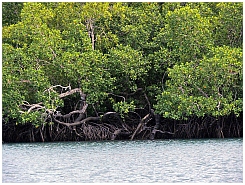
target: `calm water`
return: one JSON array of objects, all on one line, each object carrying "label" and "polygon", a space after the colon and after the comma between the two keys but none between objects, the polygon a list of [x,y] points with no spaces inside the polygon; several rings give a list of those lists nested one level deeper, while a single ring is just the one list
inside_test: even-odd
[{"label": "calm water", "polygon": [[222,140],[216,139],[208,140],[166,140],[144,141],[128,141],[84,142],[68,142],[46,143],[36,143],[2,144],[2,182],[60,182],[138,182],[215,182],[243,182],[243,139],[226,139]]}]

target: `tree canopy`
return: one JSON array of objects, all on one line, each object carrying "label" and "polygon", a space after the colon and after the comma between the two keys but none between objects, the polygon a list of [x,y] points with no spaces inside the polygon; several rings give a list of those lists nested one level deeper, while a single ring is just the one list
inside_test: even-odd
[{"label": "tree canopy", "polygon": [[[23,112],[20,107],[24,104],[39,104],[53,110],[57,110],[63,107],[63,111],[68,108],[67,100],[59,98],[60,94],[65,92],[63,87],[72,88],[78,88],[85,94],[87,103],[97,111],[114,111],[122,113],[126,113],[137,107],[144,108],[148,107],[152,108],[163,117],[178,120],[187,119],[194,116],[201,117],[210,116],[217,117],[233,114],[241,116],[243,109],[243,95],[242,91],[243,71],[242,52],[243,42],[243,3],[236,2],[228,3],[221,2],[213,3],[169,3],[145,2],[141,3],[117,2],[112,3],[106,2],[68,2],[48,2],[15,3],[3,3],[2,54],[2,102],[4,123],[13,122],[20,124],[30,123],[39,126],[47,122],[43,117],[46,110]],[[141,89],[147,98],[133,95]],[[91,107],[88,114],[94,115]],[[73,99],[79,99],[74,95]],[[53,86],[53,91],[49,90]]]}]

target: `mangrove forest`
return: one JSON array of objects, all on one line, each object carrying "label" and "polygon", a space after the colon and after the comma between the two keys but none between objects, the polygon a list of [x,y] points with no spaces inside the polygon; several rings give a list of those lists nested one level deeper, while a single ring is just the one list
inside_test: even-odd
[{"label": "mangrove forest", "polygon": [[119,140],[170,139],[183,138],[218,138],[243,137],[243,6],[242,2],[133,2],[2,2],[2,142],[41,142],[64,141]]}]

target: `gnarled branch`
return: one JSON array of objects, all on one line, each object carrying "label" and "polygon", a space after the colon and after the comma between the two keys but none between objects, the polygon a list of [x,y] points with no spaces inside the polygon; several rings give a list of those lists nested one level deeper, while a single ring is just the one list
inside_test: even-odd
[{"label": "gnarled branch", "polygon": [[56,122],[60,124],[68,126],[68,127],[73,126],[79,125],[90,121],[99,121],[100,119],[100,117],[89,117],[77,122],[70,123],[66,123],[58,120],[54,117],[56,116],[52,116],[52,119]]},{"label": "gnarled branch", "polygon": [[59,96],[59,98],[63,98],[70,95],[75,93],[78,92],[79,92],[82,98],[84,98],[85,101],[86,96],[87,95],[83,94],[80,88],[76,88],[71,90],[70,90],[64,93],[61,93]]}]

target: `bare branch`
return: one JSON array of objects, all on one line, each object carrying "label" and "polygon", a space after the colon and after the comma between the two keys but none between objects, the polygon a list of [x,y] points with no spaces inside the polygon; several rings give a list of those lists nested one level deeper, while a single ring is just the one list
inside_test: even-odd
[{"label": "bare branch", "polygon": [[219,101],[217,106],[216,106],[219,112],[220,108],[221,102]]},{"label": "bare branch", "polygon": [[72,116],[72,115],[77,113],[80,114],[86,113],[85,112],[88,106],[88,104],[85,104],[83,108],[80,110],[76,110],[64,115],[62,115],[60,114],[55,116],[59,117],[68,118]]},{"label": "bare branch", "polygon": [[17,82],[21,83],[31,83],[31,81],[29,80],[21,80]]},{"label": "bare branch", "polygon": [[201,88],[197,87],[197,88],[206,98],[210,98],[209,97]]},{"label": "bare branch", "polygon": [[182,86],[181,86],[177,89],[180,89],[184,95],[184,90]]},{"label": "bare branch", "polygon": [[112,93],[108,93],[108,95],[112,95],[118,97],[123,98],[124,102],[126,101],[124,96],[116,95]]},{"label": "bare branch", "polygon": [[51,90],[54,91],[53,89],[57,87],[59,87],[65,90],[68,90],[66,89],[71,90],[71,86],[70,85],[66,87],[60,85],[56,85],[51,87],[50,88],[45,90],[45,91],[43,92],[48,91],[50,92]]},{"label": "bare branch", "polygon": [[74,89],[73,89],[59,95],[59,98],[62,98],[68,96],[77,92],[79,92],[82,98],[83,97],[85,100],[86,95],[82,93],[81,89],[80,88],[76,88]]},{"label": "bare branch", "polygon": [[162,78],[162,89],[164,92],[164,79],[167,72],[168,71],[165,71]]},{"label": "bare branch", "polygon": [[143,126],[144,125],[150,121],[151,119],[151,114],[149,113],[141,120],[136,129],[131,137],[130,141],[131,140],[133,140],[136,134],[140,133],[141,131],[140,130]]},{"label": "bare branch", "polygon": [[[29,114],[32,110],[37,109],[35,111],[42,109],[45,109],[45,107],[41,105],[44,104],[42,102],[35,104],[30,104],[26,101],[24,101],[23,104],[22,104],[18,107],[23,110],[28,112]],[[22,111],[19,112],[24,113]]]},{"label": "bare branch", "polygon": [[40,110],[41,109],[45,109],[45,107],[38,104],[35,104],[33,105],[29,108],[27,112],[29,113],[34,109]]},{"label": "bare branch", "polygon": [[53,57],[54,55],[53,59],[57,57],[55,52],[54,51],[51,47],[48,48],[52,51]]},{"label": "bare branch", "polygon": [[144,96],[148,104],[149,108],[149,113],[151,110],[151,105],[149,100],[145,92],[144,91]]},{"label": "bare branch", "polygon": [[58,123],[64,125],[69,126],[67,127],[79,125],[85,123],[89,121],[99,121],[100,119],[100,117],[89,117],[82,120],[78,122],[70,123],[68,123],[62,122],[58,120],[53,116],[53,120]]},{"label": "bare branch", "polygon": [[174,135],[175,133],[170,132],[166,131],[156,130],[154,131],[159,132],[163,134],[169,134]]}]

